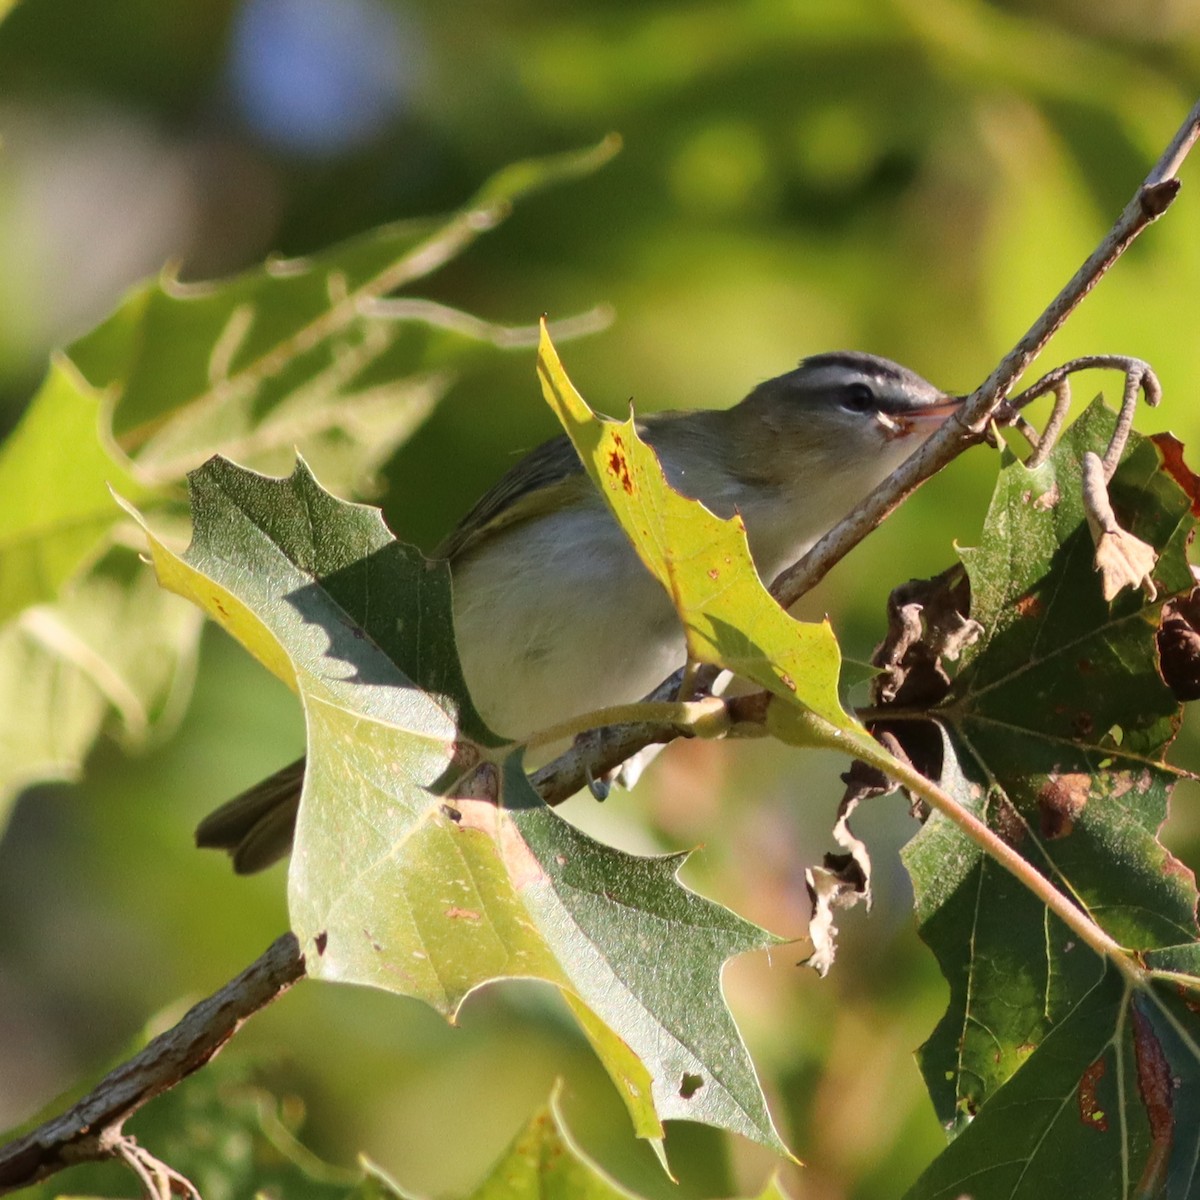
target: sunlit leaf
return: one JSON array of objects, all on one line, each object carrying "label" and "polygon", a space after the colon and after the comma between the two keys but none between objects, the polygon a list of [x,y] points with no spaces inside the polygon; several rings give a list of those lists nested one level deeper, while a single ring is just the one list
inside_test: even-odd
[{"label": "sunlit leaf", "polygon": [[755,569],[740,516],[725,520],[671,488],[652,449],[639,437],[632,417],[622,423],[595,415],[571,382],[544,327],[537,363],[544,395],[567,431],[585,467],[642,560],[667,591],[683,622],[691,658],[727,668],[790,701],[794,700],[839,728],[860,728],[842,709],[837,693],[841,656],[829,623],[807,624],[794,620],[766,592]]},{"label": "sunlit leaf", "polygon": [[[575,1143],[559,1112],[556,1097],[552,1097],[550,1105],[535,1114],[493,1167],[481,1185],[469,1194],[469,1200],[636,1200],[636,1195],[613,1180]],[[789,1200],[777,1181],[772,1179],[756,1200]]]},{"label": "sunlit leaf", "polygon": [[[427,301],[409,300],[403,317],[370,315],[367,302],[431,272],[499,222],[523,194],[596,168],[616,151],[609,138],[591,151],[520,163],[499,173],[472,202],[450,217],[408,222],[373,231],[303,262],[271,263],[230,280],[183,286],[164,278],[136,288],[111,317],[54,361],[44,384],[0,454],[0,671],[14,686],[4,696],[12,711],[0,730],[0,742],[11,747],[0,766],[0,795],[7,801],[22,787],[42,779],[72,777],[114,706],[128,731],[142,719],[122,680],[129,666],[126,634],[137,629],[151,661],[156,647],[171,646],[163,666],[192,660],[196,647],[182,647],[180,621],[159,603],[144,604],[116,633],[92,637],[85,668],[47,645],[80,617],[50,610],[27,613],[16,626],[2,624],[33,605],[54,604],[63,588],[104,554],[125,518],[109,491],[143,507],[154,500],[161,516],[178,503],[184,472],[221,449],[261,469],[288,472],[299,446],[338,492],[361,496],[376,490],[376,473],[429,413],[461,366],[501,337],[487,322]],[[206,581],[191,598],[244,641],[271,671],[294,684],[287,656],[234,597]],[[140,596],[136,571],[128,579],[130,605]],[[115,599],[95,610],[112,616]],[[200,627],[189,614],[192,639]]]},{"label": "sunlit leaf", "polygon": [[190,477],[195,526],[192,544],[182,559],[152,538],[153,559],[164,583],[211,606],[232,599],[254,622],[227,624],[260,657],[265,636],[285,652],[306,710],[309,755],[289,881],[292,923],[305,949],[309,975],[372,985],[420,998],[453,1019],[469,992],[491,980],[516,977],[544,979],[570,994],[594,1019],[584,1023],[643,1135],[660,1137],[662,1119],[685,1117],[731,1129],[781,1150],[743,1044],[720,993],[720,965],[731,955],[771,943],[771,936],[682,887],[675,877],[683,857],[641,858],[603,846],[558,817],[532,790],[515,755],[484,728],[470,706],[454,650],[448,568],[391,539],[376,510],[339,501],[320,488],[302,463],[289,480],[268,479],[216,459]]},{"label": "sunlit leaf", "polygon": [[109,493],[110,485],[138,503],[151,494],[133,475],[116,450],[107,444],[99,395],[64,361],[57,359],[18,426],[0,448],[0,623],[29,605],[52,600],[71,577],[104,551],[111,529],[122,518]]},{"label": "sunlit leaf", "polygon": [[576,1146],[563,1124],[554,1104],[535,1114],[491,1170],[479,1187],[470,1193],[470,1200],[593,1200],[635,1200],[635,1195],[612,1180]]}]

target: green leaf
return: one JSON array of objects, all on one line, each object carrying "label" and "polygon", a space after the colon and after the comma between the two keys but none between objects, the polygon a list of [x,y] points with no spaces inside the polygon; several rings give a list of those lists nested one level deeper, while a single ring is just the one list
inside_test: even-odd
[{"label": "green leaf", "polygon": [[551,1104],[534,1115],[527,1126],[515,1139],[478,1188],[470,1193],[470,1200],[633,1200],[635,1195],[610,1178],[593,1162],[588,1159],[571,1138],[552,1099]]},{"label": "green leaf", "polygon": [[343,503],[322,490],[301,462],[289,480],[266,479],[217,458],[190,477],[195,526],[192,544],[181,559],[152,537],[153,558],[164,584],[199,599],[261,658],[268,643],[280,649],[303,700],[308,728],[308,762],[289,879],[291,916],[312,976],[369,984],[420,998],[453,1019],[469,992],[496,978],[538,978],[554,984],[592,1015],[582,1023],[617,1082],[640,1135],[660,1137],[662,1119],[684,1117],[730,1129],[782,1151],[750,1062],[718,987],[721,965],[729,956],[772,943],[770,935],[682,887],[675,877],[683,857],[640,858],[605,847],[561,819],[532,791],[516,755],[485,729],[470,704],[453,647],[449,569],[392,540],[375,509]]},{"label": "green leaf", "polygon": [[[478,1188],[470,1193],[469,1200],[630,1200],[637,1196],[609,1177],[574,1141],[560,1114],[555,1093],[548,1105],[533,1116],[527,1126],[515,1139]],[[776,1179],[771,1179],[756,1200],[789,1200]]]},{"label": "green leaf", "polygon": [[152,494],[135,478],[119,453],[107,441],[99,396],[64,359],[56,359],[27,412],[0,450],[0,623],[28,606],[54,599],[64,584],[102,554],[112,529],[122,517],[109,492],[112,486],[139,503]]},{"label": "green leaf", "polygon": [[201,617],[195,610],[163,592],[132,551],[117,546],[54,603],[35,606],[0,627],[0,827],[14,798],[29,784],[46,779],[77,779],[88,750],[101,732],[110,731],[127,747],[136,747],[172,728],[181,715],[191,691]]},{"label": "green leaf", "polygon": [[269,262],[264,267],[218,283],[181,285],[166,277],[136,289],[108,321],[69,348],[72,358],[92,384],[115,392],[114,430],[119,442],[151,478],[175,480],[217,451],[262,470],[288,470],[295,448],[319,466],[330,486],[357,491],[434,404],[449,381],[446,371],[482,343],[462,332],[466,318],[441,329],[432,319],[372,316],[370,303],[431,274],[504,219],[514,202],[534,190],[593,170],[612,157],[618,143],[608,138],[590,150],[516,164],[499,173],[469,204],[447,218],[406,221],[376,229],[307,259]]},{"label": "green leaf", "polygon": [[[979,1115],[907,1192],[905,1200],[953,1200],[967,1194],[975,1200],[1028,1200],[1080,1194],[1080,1182],[1086,1180],[1087,1194],[1099,1196],[1191,1197],[1200,1183],[1200,1052],[1195,1004],[1179,994],[1177,983],[1134,988],[1110,965],[1077,997],[1021,1070],[992,1096]],[[1149,962],[1198,965],[1195,945],[1148,956]],[[1193,994],[1200,979],[1190,979]]]},{"label": "green leaf", "polygon": [[742,518],[720,519],[697,501],[679,494],[668,483],[654,452],[637,434],[633,417],[621,422],[595,415],[568,378],[543,323],[537,366],[545,398],[567,431],[587,471],[642,560],[671,596],[685,629],[689,655],[694,660],[721,666],[757,683],[788,702],[799,704],[838,728],[867,734],[842,708],[837,694],[841,655],[829,623],[805,624],[790,617],[764,588],[752,561]]},{"label": "green leaf", "polygon": [[[1045,465],[1032,471],[1011,460],[1002,468],[980,548],[963,552],[972,588],[972,616],[983,624],[985,634],[968,652],[948,699],[932,712],[944,729],[943,784],[1124,945],[1141,952],[1196,938],[1194,877],[1157,840],[1175,773],[1163,760],[1179,721],[1180,707],[1158,673],[1155,638],[1162,599],[1192,586],[1183,548],[1194,524],[1186,497],[1162,470],[1153,445],[1135,437],[1110,488],[1116,510],[1135,534],[1159,549],[1157,602],[1127,591],[1107,605],[1092,564],[1092,542],[1083,522],[1079,464],[1085,450],[1103,451],[1112,430],[1114,415],[1096,403],[1074,424]],[[972,1117],[1094,986],[1104,967],[1009,874],[969,845],[942,819],[934,816],[905,852],[924,938],[933,948],[952,988],[949,1009],[921,1053],[922,1068],[940,1118],[951,1128]]]}]

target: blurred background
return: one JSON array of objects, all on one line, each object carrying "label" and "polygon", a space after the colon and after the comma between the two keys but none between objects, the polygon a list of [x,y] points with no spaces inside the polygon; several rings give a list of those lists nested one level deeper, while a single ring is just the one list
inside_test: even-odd
[{"label": "blurred background", "polygon": [[[559,348],[580,391],[601,411],[727,404],[812,351],[855,347],[899,359],[949,390],[975,387],[1092,249],[1172,135],[1200,88],[1200,9],[1188,0],[1051,0],[665,0],[442,2],[425,0],[24,0],[0,26],[0,433],[11,427],[44,372],[47,353],[101,320],[130,284],[170,262],[185,280],[223,276],[276,253],[300,255],[389,219],[449,211],[504,163],[622,135],[625,150],[599,174],[541,194],[429,281],[422,294],[500,323],[524,324],[611,304],[612,327]],[[28,1117],[63,1089],[92,1078],[162,1009],[215,990],[285,929],[284,871],[235,880],[223,859],[191,848],[191,829],[208,808],[300,752],[303,726],[295,699],[214,630],[203,639],[195,697],[176,732],[136,759],[101,743],[78,783],[35,786],[20,800],[0,849],[0,1129]],[[328,1160],[349,1165],[362,1150],[415,1191],[449,1195],[472,1186],[562,1075],[565,1113],[583,1144],[621,1178],[651,1195],[712,1196],[759,1189],[774,1164],[768,1155],[695,1126],[670,1128],[674,1189],[634,1139],[606,1078],[548,990],[508,985],[471,998],[455,1030],[412,1001],[308,983],[250,1023],[224,1057],[258,1064],[304,1117],[302,1138]],[[857,824],[876,856],[876,908],[845,918],[838,963],[825,981],[798,967],[788,949],[731,963],[725,983],[785,1139],[809,1165],[783,1171],[788,1189],[805,1200],[897,1196],[943,1144],[911,1053],[932,1030],[947,993],[916,933],[896,851],[915,830],[900,800],[879,801]],[[628,849],[700,848],[684,873],[689,884],[786,936],[805,929],[804,867],[827,849],[841,761],[758,746],[678,745],[633,795],[570,803],[565,814]],[[1168,398],[1141,426],[1199,436],[1200,163],[1187,164],[1179,204],[1138,243],[1050,346],[1041,369],[1082,353],[1131,353],[1156,365]],[[386,469],[385,514],[399,536],[429,549],[518,454],[554,431],[535,384],[532,350],[482,355]],[[830,614],[848,655],[866,659],[881,633],[886,592],[903,579],[940,570],[977,538],[997,462],[979,448],[926,488],[805,601],[800,615]],[[1194,785],[1178,789],[1168,841],[1191,864],[1200,856]],[[1200,765],[1196,735],[1185,730],[1176,761]],[[1076,394],[1119,386],[1097,376]]]}]

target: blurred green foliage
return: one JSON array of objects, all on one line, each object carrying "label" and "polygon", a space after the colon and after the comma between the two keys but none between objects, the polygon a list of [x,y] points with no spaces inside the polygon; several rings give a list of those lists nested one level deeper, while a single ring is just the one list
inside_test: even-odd
[{"label": "blurred green foliage", "polygon": [[[809,351],[852,346],[896,357],[947,388],[968,389],[982,378],[1092,248],[1179,123],[1200,84],[1200,11],[1186,0],[1103,6],[1079,0],[747,0],[743,3],[512,0],[506,4],[341,0],[376,35],[354,44],[325,36],[326,58],[373,64],[382,44],[394,72],[373,65],[370,120],[315,148],[294,93],[315,104],[322,75],[282,70],[256,29],[306,4],[169,0],[23,0],[0,26],[0,428],[10,427],[44,371],[46,353],[100,320],[134,281],[172,260],[185,281],[230,272],[275,252],[300,255],[387,220],[450,210],[503,163],[622,134],[626,151],[600,175],[538,197],[427,283],[429,297],[513,325],[611,302],[618,316],[611,331],[571,346],[567,364],[582,393],[607,411],[729,404]],[[293,698],[215,633],[205,638],[196,698],[178,736],[139,760],[99,748],[82,785],[29,792],[0,851],[0,1039],[8,1049],[0,1086],[0,1126],[17,1120],[100,1067],[162,1004],[216,988],[283,928],[283,876],[233,881],[224,863],[190,849],[190,827],[214,803],[295,755],[303,739]],[[563,1012],[533,985],[472,998],[458,1030],[393,997],[307,984],[248,1026],[227,1055],[283,1045],[296,1060],[309,1115],[303,1134],[324,1157],[347,1165],[363,1150],[412,1189],[466,1192],[564,1074],[563,1112],[583,1145],[623,1181],[651,1195],[707,1196],[755,1190],[772,1163],[691,1125],[671,1128],[667,1148],[681,1187],[667,1184]],[[943,1144],[910,1051],[930,1034],[947,991],[913,929],[907,881],[897,867],[876,877],[876,911],[848,923],[835,972],[824,982],[796,969],[787,953],[738,960],[726,980],[783,1135],[809,1163],[786,1178],[800,1198],[894,1197]],[[764,747],[677,746],[633,797],[570,804],[567,814],[631,850],[706,846],[688,866],[689,883],[784,934],[804,928],[803,866],[825,850],[840,761]],[[511,460],[554,428],[536,390],[532,350],[484,355],[387,469],[386,515],[399,536],[431,546]],[[1052,343],[1045,366],[1088,351],[1137,353],[1159,369],[1167,401],[1143,426],[1200,436],[1190,394],[1200,363],[1191,312],[1200,292],[1200,237],[1191,164],[1179,205],[1136,246]],[[919,494],[803,604],[803,616],[830,612],[847,653],[864,658],[880,633],[883,599],[894,582],[948,565],[952,539],[974,543],[996,466],[980,448]],[[892,801],[860,822],[881,867],[914,828]],[[1194,862],[1200,837],[1192,790],[1180,788],[1171,827],[1173,849]],[[1196,766],[1197,739],[1186,731],[1176,761]],[[283,79],[271,110],[252,85]]]}]

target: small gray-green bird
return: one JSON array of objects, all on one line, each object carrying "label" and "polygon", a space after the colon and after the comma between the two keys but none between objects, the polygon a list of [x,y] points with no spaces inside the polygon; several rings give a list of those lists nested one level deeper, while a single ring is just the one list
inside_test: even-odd
[{"label": "small gray-green bird", "polygon": [[[595,709],[637,701],[685,662],[683,628],[665,591],[644,567],[585,473],[568,439],[560,435],[526,455],[476,504],[436,553],[451,563],[456,643],[470,693],[481,716],[496,732],[518,739]],[[918,448],[961,404],[961,398],[945,394],[908,369],[882,358],[854,351],[809,356],[794,370],[761,383],[732,409],[659,413],[638,423],[639,434],[653,446],[672,486],[723,517],[741,513],[757,570],[766,582],[799,557]],[[255,872],[289,852],[303,778],[302,759],[226,803],[198,826],[197,844],[228,850],[239,873]]]}]

